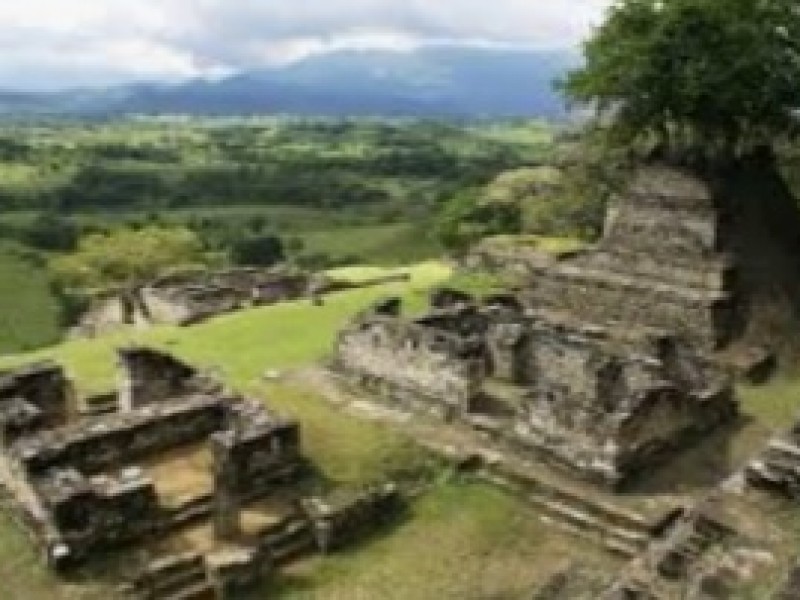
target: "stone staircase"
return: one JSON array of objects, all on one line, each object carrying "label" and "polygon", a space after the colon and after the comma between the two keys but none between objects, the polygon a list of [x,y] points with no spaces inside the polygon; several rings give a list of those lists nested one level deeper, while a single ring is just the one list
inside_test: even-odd
[{"label": "stone staircase", "polygon": [[[728,540],[736,535],[735,531],[715,517],[719,509],[713,498],[698,503],[677,516],[667,528],[663,535],[653,540],[647,549],[634,559],[622,570],[614,584],[599,598],[603,600],[666,600],[674,598],[700,597],[691,594],[702,586],[701,581],[704,574],[715,574],[714,567],[719,566],[719,555],[715,555],[712,549],[719,548]],[[736,577],[728,573],[725,577]]]},{"label": "stone staircase", "polygon": [[690,513],[677,523],[663,544],[656,545],[654,549],[655,564],[659,575],[670,580],[683,580],[687,578],[693,566],[697,564],[708,550],[719,543],[732,532],[728,528],[702,512]]},{"label": "stone staircase", "polygon": [[800,498],[800,425],[796,425],[787,435],[772,439],[763,453],[756,459],[750,462],[745,469],[745,475],[748,482],[753,486],[771,490],[776,490],[791,498]]},{"label": "stone staircase", "polygon": [[290,515],[261,533],[260,538],[260,543],[268,548],[275,564],[279,565],[287,563],[299,556],[313,552],[317,548],[309,521],[297,515]]},{"label": "stone staircase", "polygon": [[643,552],[650,542],[658,525],[649,521],[643,516],[637,513],[606,502],[590,494],[571,490],[545,480],[523,466],[506,462],[492,467],[486,474],[488,480],[510,490],[533,506],[540,514],[543,520],[594,542],[613,554],[630,559]]},{"label": "stone staircase", "polygon": [[173,555],[151,562],[143,571],[128,591],[129,595],[140,600],[214,600],[217,596],[216,591],[208,577],[205,562],[202,555],[193,553]]}]

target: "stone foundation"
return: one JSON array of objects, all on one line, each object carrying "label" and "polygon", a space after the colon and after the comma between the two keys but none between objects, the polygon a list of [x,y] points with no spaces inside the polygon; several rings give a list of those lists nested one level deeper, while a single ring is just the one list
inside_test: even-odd
[{"label": "stone foundation", "polygon": [[592,480],[616,486],[737,415],[731,378],[716,352],[738,334],[740,310],[734,293],[736,266],[730,255],[730,217],[720,206],[713,186],[679,168],[647,167],[640,170],[608,218],[605,236],[595,249],[547,258],[532,252],[511,261],[521,290],[477,301],[454,290],[436,290],[429,314],[408,320],[381,306],[360,316],[341,332],[336,345],[334,367],[350,379],[394,403],[466,422],[506,439],[523,453],[532,453]]},{"label": "stone foundation", "polygon": [[671,451],[712,430],[737,414],[730,377],[687,342],[654,329],[636,328],[626,331],[578,322],[563,313],[524,310],[512,302],[495,298],[482,305],[473,304],[437,310],[411,321],[381,312],[363,314],[339,336],[334,366],[350,380],[392,402],[419,411],[459,420],[493,431],[522,452],[533,452],[565,467],[583,477],[615,486],[662,459]]}]

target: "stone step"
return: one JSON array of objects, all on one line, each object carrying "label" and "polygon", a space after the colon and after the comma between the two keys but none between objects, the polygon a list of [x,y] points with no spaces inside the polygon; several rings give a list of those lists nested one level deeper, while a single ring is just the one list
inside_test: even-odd
[{"label": "stone step", "polygon": [[626,544],[617,540],[604,540],[603,543],[604,548],[609,552],[627,559],[632,559],[637,556],[642,552],[642,548],[637,545]]},{"label": "stone step", "polygon": [[781,456],[791,460],[792,459],[796,461],[799,466],[800,464],[800,447],[788,441],[780,439],[774,439],[769,442],[767,452],[767,456],[774,455]]},{"label": "stone step", "polygon": [[788,460],[784,458],[775,456],[768,456],[763,459],[763,466],[769,471],[771,475],[781,478],[796,479],[800,478],[800,463],[793,460]]},{"label": "stone step", "polygon": [[600,251],[592,256],[592,263],[598,268],[610,270],[653,280],[657,280],[673,284],[677,283],[689,287],[710,290],[721,290],[730,282],[726,280],[726,274],[730,267],[730,257],[721,257],[709,258],[705,261],[685,260],[678,256],[672,257],[667,266],[663,261],[649,260],[647,255],[623,249],[616,248],[610,251]]},{"label": "stone step", "polygon": [[315,547],[315,541],[309,523],[301,519],[291,518],[272,528],[262,536],[262,543],[269,548],[275,562],[281,564],[299,556],[313,551]]},{"label": "stone step", "polygon": [[529,501],[552,518],[567,523],[596,538],[604,545],[610,549],[617,550],[622,554],[632,556],[643,549],[649,541],[649,537],[638,532],[627,530],[610,525],[599,518],[562,503],[546,500],[532,496],[528,496]]},{"label": "stone step", "polygon": [[205,562],[202,556],[196,553],[187,553],[166,556],[150,562],[133,583],[132,587],[143,600],[158,600],[178,594],[187,589],[193,589],[208,583],[208,579]]},{"label": "stone step", "polygon": [[284,564],[304,555],[309,554],[314,551],[316,547],[314,540],[309,533],[308,537],[288,540],[275,547],[272,548],[272,555],[275,563],[279,565]]},{"label": "stone step", "polygon": [[179,571],[168,575],[160,576],[154,580],[152,590],[156,592],[155,597],[159,598],[164,595],[178,592],[181,590],[201,584],[207,583],[207,575],[204,565],[203,567],[190,569],[183,571]]},{"label": "stone step", "polygon": [[604,539],[599,536],[594,532],[587,529],[565,519],[560,518],[560,516],[542,511],[539,513],[541,521],[552,527],[556,528],[594,544],[611,554],[618,556],[626,560],[630,560],[641,553],[641,548],[618,540]]},{"label": "stone step", "polygon": [[489,478],[506,487],[522,486],[523,489],[545,500],[560,502],[592,515],[606,524],[610,527],[625,530],[646,539],[651,536],[653,526],[642,516],[634,512],[623,509],[599,499],[590,499],[576,492],[548,483],[536,478],[532,473],[525,473],[520,470],[512,470],[501,466],[499,475]]},{"label": "stone step", "polygon": [[216,600],[217,596],[216,590],[210,582],[205,582],[193,586],[187,587],[181,590],[168,595],[158,596],[153,600]]},{"label": "stone step", "polygon": [[531,473],[524,473],[519,469],[511,469],[507,463],[484,475],[489,481],[515,492],[538,510],[547,521],[597,543],[612,553],[631,558],[643,552],[652,538],[653,526],[642,516],[609,504],[598,499],[590,499],[570,490],[564,489],[538,479]]},{"label": "stone step", "polygon": [[581,284],[590,286],[594,284],[601,287],[620,288],[631,291],[652,294],[658,294],[671,297],[693,303],[712,303],[729,298],[729,294],[720,290],[697,288],[663,282],[659,282],[640,277],[634,277],[607,269],[586,267],[564,263],[551,272],[551,282],[555,284],[576,286],[581,290]]},{"label": "stone step", "polygon": [[177,527],[202,518],[208,517],[211,513],[213,509],[214,500],[211,494],[207,494],[198,497],[179,506],[172,507],[166,517],[169,522],[171,527]]}]

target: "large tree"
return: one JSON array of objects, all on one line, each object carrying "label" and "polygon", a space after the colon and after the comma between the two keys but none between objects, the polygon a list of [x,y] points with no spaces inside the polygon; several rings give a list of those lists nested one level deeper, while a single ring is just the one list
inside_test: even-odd
[{"label": "large tree", "polygon": [[735,276],[731,280],[738,339],[745,343],[774,346],[784,343],[800,355],[800,338],[796,334],[800,325],[800,221],[795,200],[780,174],[777,150],[797,134],[800,103],[800,3],[796,0],[617,0],[610,8],[605,22],[584,45],[585,65],[568,75],[563,86],[569,97],[597,109],[600,129],[610,133],[611,149],[625,149],[629,157],[637,158],[629,149],[642,149],[649,158],[680,170],[708,186],[721,213],[720,247],[735,263]]},{"label": "large tree", "polygon": [[702,150],[707,153],[744,154],[757,146],[768,145],[796,131],[796,109],[800,108],[800,3],[796,0],[618,0],[609,10],[606,21],[584,45],[585,65],[568,75],[563,87],[571,99],[595,107],[620,142],[644,141],[672,148]]},{"label": "large tree", "polygon": [[122,228],[106,233],[89,234],[81,239],[76,250],[72,253],[60,256],[53,260],[51,266],[58,279],[66,288],[84,291],[112,288],[134,288],[165,272],[199,266],[204,260],[201,244],[194,233],[184,228],[166,228],[151,226],[139,229]]}]

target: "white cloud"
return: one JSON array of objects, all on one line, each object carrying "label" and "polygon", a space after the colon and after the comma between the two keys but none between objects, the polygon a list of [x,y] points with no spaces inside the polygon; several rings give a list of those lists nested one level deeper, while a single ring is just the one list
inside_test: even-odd
[{"label": "white cloud", "polygon": [[134,0],[7,0],[0,4],[0,87],[61,87],[67,85],[107,84],[139,79],[173,80],[199,76],[213,76],[243,68],[284,63],[321,53],[344,49],[379,49],[410,50],[424,44],[460,43],[493,46],[507,45],[553,49],[574,47],[600,17],[609,0],[407,0]]}]

